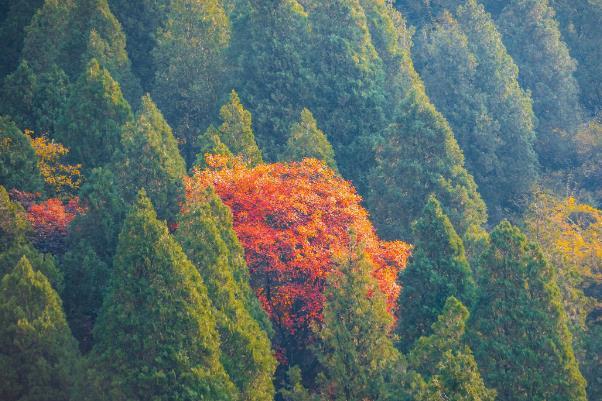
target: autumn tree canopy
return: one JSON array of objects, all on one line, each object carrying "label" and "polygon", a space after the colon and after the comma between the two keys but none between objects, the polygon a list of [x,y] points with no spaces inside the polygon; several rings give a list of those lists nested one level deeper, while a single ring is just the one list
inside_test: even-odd
[{"label": "autumn tree canopy", "polygon": [[353,234],[364,245],[368,256],[374,264],[373,274],[387,298],[388,310],[393,308],[400,289],[396,282],[397,273],[405,266],[410,247],[402,242],[383,242],[377,237],[366,212],[360,203],[361,199],[350,183],[339,177],[322,162],[313,159],[287,164],[266,164],[251,168],[238,163],[231,167],[223,157],[211,155],[208,159],[209,169],[198,171],[185,183],[188,202],[194,202],[195,198],[203,195],[205,189],[212,185],[233,214],[234,228],[244,248],[251,275],[251,282],[264,308],[272,319],[276,329],[292,334],[305,332],[312,323],[322,319],[325,280],[336,265],[332,256],[345,253]]}]

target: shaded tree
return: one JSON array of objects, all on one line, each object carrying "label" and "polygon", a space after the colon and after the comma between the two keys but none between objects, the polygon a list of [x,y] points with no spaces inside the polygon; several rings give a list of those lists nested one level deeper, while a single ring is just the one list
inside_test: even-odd
[{"label": "shaded tree", "polygon": [[479,295],[469,323],[471,344],[486,384],[497,389],[499,400],[586,400],[585,381],[579,371],[573,350],[571,334],[567,326],[566,314],[563,310],[555,272],[545,258],[538,246],[529,242],[519,229],[504,221],[492,231],[490,245],[483,255],[479,268]]},{"label": "shaded tree", "polygon": [[34,271],[26,257],[22,257],[14,269],[2,279],[0,287],[0,383],[0,397],[7,401],[28,400],[67,401],[71,399],[71,391],[77,377],[78,356],[77,345],[72,336],[64,316],[59,296],[42,273]]},{"label": "shaded tree", "polygon": [[22,191],[34,192],[43,189],[43,180],[38,165],[38,160],[29,137],[21,132],[14,123],[6,117],[0,117],[0,185],[10,189],[18,189]]},{"label": "shaded tree", "polygon": [[93,362],[92,386],[99,391],[90,398],[111,399],[145,399],[151,397],[157,400],[203,398],[218,400],[237,400],[236,390],[220,361],[220,344],[212,309],[203,280],[174,239],[170,236],[166,224],[159,221],[148,197],[141,191],[136,202],[129,212],[120,235],[111,282],[94,330],[95,342],[91,358]]}]

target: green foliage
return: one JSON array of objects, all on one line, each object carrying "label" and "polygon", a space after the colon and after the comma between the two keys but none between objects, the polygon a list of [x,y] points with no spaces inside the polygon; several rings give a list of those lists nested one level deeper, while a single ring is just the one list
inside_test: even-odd
[{"label": "green foliage", "polygon": [[572,347],[572,336],[568,329],[566,316],[562,306],[554,271],[544,258],[539,247],[529,242],[519,229],[504,221],[497,226],[491,234],[491,244],[484,254],[479,269],[479,295],[469,324],[472,347],[487,385],[496,388],[499,401],[512,400],[586,400],[585,381],[579,371]]},{"label": "green foliage", "polygon": [[463,343],[462,339],[464,335],[466,322],[469,314],[466,308],[462,303],[452,296],[446,301],[441,314],[432,327],[432,335],[420,338],[408,356],[409,369],[415,370],[418,374],[413,378],[416,382],[411,391],[415,400],[436,400],[441,399],[459,401],[494,401],[496,392],[486,387],[480,374],[471,349]]},{"label": "green foliage", "polygon": [[430,197],[419,220],[413,226],[414,250],[407,267],[401,274],[400,279],[403,290],[398,300],[398,330],[401,349],[407,352],[415,341],[420,337],[429,335],[431,326],[442,312],[446,300],[452,296],[461,300],[464,304],[471,306],[476,295],[476,287],[469,264],[466,258],[463,243],[435,197]]},{"label": "green foliage", "polygon": [[307,61],[310,45],[310,29],[308,13],[298,0],[260,1],[239,2],[233,13],[233,36],[230,57],[237,68],[232,74],[233,85],[244,100],[253,116],[254,127],[257,133],[257,140],[268,159],[275,160],[285,149],[289,129],[301,111],[302,105],[308,104],[313,82],[310,66]]},{"label": "green foliage", "polygon": [[287,372],[287,383],[286,387],[281,389],[280,392],[285,401],[320,401],[321,399],[319,395],[313,394],[303,386],[301,370],[298,366],[292,366]]},{"label": "green foliage", "polygon": [[252,127],[252,120],[251,113],[245,109],[241,103],[237,93],[232,91],[228,102],[221,107],[220,112],[222,123],[218,129],[221,140],[227,148],[231,150],[234,155],[239,156],[249,165],[254,166],[263,162],[262,155],[257,145]]},{"label": "green foliage", "polygon": [[7,9],[0,12],[3,16],[0,22],[0,49],[3,49],[0,53],[0,79],[12,72],[16,69],[19,62],[25,34],[25,28],[30,22],[36,10],[42,6],[44,2],[43,0],[11,0],[7,5]]},{"label": "green foliage", "polygon": [[205,132],[197,137],[195,145],[199,150],[193,165],[202,169],[207,167],[206,158],[207,155],[221,155],[232,159],[234,156],[228,147],[224,144],[220,138],[220,133],[212,124]]},{"label": "green foliage", "polygon": [[581,102],[592,115],[602,110],[602,83],[599,78],[602,74],[602,65],[600,61],[602,57],[602,51],[599,40],[602,35],[602,24],[598,23],[602,20],[602,2],[598,0],[550,0],[550,5],[555,9],[563,39],[570,49],[570,54],[577,62],[577,69],[574,74],[579,84],[581,92]]},{"label": "green foliage", "polygon": [[125,94],[129,101],[134,102],[140,98],[140,85],[132,73],[129,59],[125,47],[125,37],[117,20],[110,10],[106,0],[46,0],[43,6],[37,11],[28,27],[22,54],[23,58],[29,61],[34,71],[39,74],[55,64],[65,71],[71,79],[75,79],[85,71],[91,58],[96,58],[101,65],[108,70],[124,89]]},{"label": "green foliage", "polygon": [[537,159],[533,149],[534,134],[534,117],[529,96],[523,92],[518,83],[518,70],[505,48],[491,18],[475,0],[469,0],[455,10],[456,19],[446,11],[432,23],[425,25],[417,36],[416,63],[431,98],[450,123],[466,158],[467,169],[472,173],[487,204],[491,220],[495,222],[512,212],[520,212],[537,178]]},{"label": "green foliage", "polygon": [[38,160],[30,141],[29,137],[23,134],[12,121],[5,117],[0,117],[0,184],[9,189],[18,189],[22,191],[34,192],[42,189],[43,181],[38,166]]},{"label": "green foliage", "polygon": [[531,91],[534,103],[533,107],[539,122],[537,151],[542,165],[550,169],[564,167],[562,161],[566,159],[567,147],[571,146],[561,135],[562,131],[571,132],[577,127],[582,118],[582,111],[579,102],[579,88],[574,76],[576,64],[561,36],[554,12],[547,0],[510,0],[497,18],[497,24],[504,38],[504,42],[519,68],[519,79],[522,85]]},{"label": "green foliage", "polygon": [[166,224],[159,222],[148,197],[141,191],[135,204],[129,212],[120,235],[111,282],[95,328],[95,343],[91,358],[94,369],[92,398],[120,400],[137,399],[171,400],[178,399],[237,400],[237,392],[220,362],[220,343],[212,308],[203,280],[182,249],[169,234]]},{"label": "green foliage", "polygon": [[20,128],[41,132],[53,134],[57,131],[56,125],[65,107],[69,89],[68,77],[58,66],[53,65],[44,72],[35,74],[27,62],[23,60],[14,72],[6,77],[2,85],[0,103],[0,110],[11,117]]},{"label": "green foliage", "polygon": [[293,124],[290,130],[291,132],[286,144],[286,149],[283,158],[290,161],[300,161],[305,158],[315,158],[321,160],[333,170],[337,170],[336,163],[334,157],[334,151],[325,134],[318,128],[317,123],[312,114],[309,110],[305,108],[301,112],[299,121]]},{"label": "green foliage", "polygon": [[49,254],[43,254],[37,251],[32,245],[28,239],[32,229],[28,221],[24,210],[20,205],[10,200],[8,193],[4,187],[0,186],[0,277],[10,272],[23,256],[27,257],[35,270],[43,273],[49,280],[53,287],[57,292],[61,293],[63,288],[63,274],[56,265],[53,256]]},{"label": "green foliage", "polygon": [[56,136],[60,142],[70,149],[69,158],[74,161],[82,164],[86,170],[101,166],[109,162],[120,145],[121,130],[123,125],[132,119],[131,109],[128,103],[123,97],[118,83],[113,80],[109,72],[101,66],[96,60],[92,60],[84,72],[74,85],[68,100],[66,109],[59,123],[60,128]]},{"label": "green foliage", "polygon": [[59,296],[52,288],[46,277],[40,272],[35,272],[26,257],[22,257],[12,272],[4,276],[0,288],[0,384],[0,399],[7,401],[67,401],[71,399],[71,390],[76,377],[78,359],[77,345],[71,334],[63,313]]},{"label": "green foliage", "polygon": [[63,297],[65,312],[74,336],[78,340],[80,349],[84,353],[89,352],[93,346],[92,329],[103,300],[104,292],[108,282],[110,274],[109,268],[106,263],[101,260],[87,240],[81,239],[67,251],[61,260],[61,265],[65,278],[65,289]]},{"label": "green foliage", "polygon": [[385,124],[385,97],[382,89],[385,82],[385,77],[382,63],[372,42],[366,16],[359,0],[337,0],[335,1],[311,1],[308,10],[312,27],[311,41],[314,45],[309,59],[314,76],[312,90],[313,96],[307,105],[313,112],[322,129],[327,133],[336,152],[338,166],[344,177],[353,180],[360,193],[366,193],[366,173],[373,164],[373,150],[374,136],[382,131]]},{"label": "green foliage", "polygon": [[195,155],[194,142],[197,136],[209,127],[223,94],[224,75],[227,67],[224,62],[225,52],[230,40],[230,22],[221,2],[216,0],[170,0],[166,19],[156,36],[157,44],[152,53],[156,67],[156,73],[152,95],[182,144],[184,157],[189,165],[193,162]]},{"label": "green foliage", "polygon": [[113,173],[107,167],[93,169],[79,192],[80,199],[86,207],[86,213],[78,216],[72,223],[69,236],[69,249],[63,257],[61,263],[65,276],[65,289],[64,293],[65,311],[74,336],[79,340],[81,352],[89,352],[93,344],[92,331],[108,284],[119,234],[125,217],[126,205],[120,192],[117,181]]},{"label": "green foliage", "polygon": [[477,229],[483,225],[487,219],[485,205],[477,191],[473,178],[464,168],[462,153],[447,122],[429,101],[420,82],[416,82],[413,88],[402,101],[401,111],[395,122],[388,127],[383,139],[376,149],[376,166],[370,173],[370,190],[367,201],[374,217],[375,224],[384,238],[410,238],[409,228],[411,224],[419,215],[430,194],[436,195],[459,234],[463,236],[469,231]]},{"label": "green foliage", "polygon": [[[235,280],[233,268],[230,264],[229,249],[218,227],[220,220],[214,213],[211,203],[222,201],[211,191],[206,202],[192,205],[182,215],[178,221],[178,230],[176,236],[189,258],[197,268],[207,288],[209,297],[213,303],[216,326],[221,338],[221,360],[227,372],[237,386],[243,400],[272,400],[274,396],[274,388],[272,378],[276,365],[276,359],[272,356],[270,340],[247,309],[244,294],[250,290],[250,282],[240,283]],[[224,229],[232,231],[232,226]],[[241,283],[246,288],[238,288]]]},{"label": "green foliage", "polygon": [[183,200],[184,192],[182,179],[186,173],[185,161],[180,156],[176,140],[171,129],[150,97],[147,95],[142,98],[140,108],[134,120],[127,123],[124,128],[121,137],[121,149],[116,158],[115,169],[119,182],[119,187],[127,204],[133,202],[139,189],[144,188],[156,209],[159,218],[174,222],[180,204]]},{"label": "green foliage", "polygon": [[109,0],[111,10],[120,22],[127,37],[127,51],[132,63],[132,70],[137,75],[141,82],[142,87],[146,93],[152,89],[155,75],[155,65],[152,59],[149,55],[155,47],[157,43],[156,34],[159,28],[163,23],[167,15],[167,10],[168,2],[161,0],[145,0],[133,2],[129,0]]},{"label": "green foliage", "polygon": [[378,288],[376,281],[371,275],[373,267],[364,252],[354,245],[349,254],[340,261],[336,271],[330,276],[325,293],[326,301],[323,312],[324,316],[323,324],[317,334],[316,354],[320,369],[317,380],[319,392],[323,398],[333,400],[359,401],[368,399],[375,400],[386,400],[393,396],[393,385],[397,381],[401,366],[400,356],[388,335],[393,322],[387,310],[385,296]]}]

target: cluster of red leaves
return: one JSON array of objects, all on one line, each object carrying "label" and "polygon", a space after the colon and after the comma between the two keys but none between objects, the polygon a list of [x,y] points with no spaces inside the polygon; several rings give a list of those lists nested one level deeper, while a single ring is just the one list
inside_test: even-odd
[{"label": "cluster of red leaves", "polygon": [[65,250],[65,241],[67,236],[70,223],[74,220],[77,215],[81,214],[85,211],[79,202],[79,198],[75,197],[64,202],[56,198],[52,198],[39,203],[32,203],[27,207],[28,219],[33,227],[34,235],[32,239],[36,247],[44,252],[61,253]]},{"label": "cluster of red leaves", "polygon": [[381,289],[387,296],[389,309],[393,310],[399,291],[395,278],[405,265],[411,248],[403,242],[384,242],[379,240],[365,210],[360,203],[361,199],[350,183],[341,178],[318,160],[308,159],[298,163],[282,164],[264,164],[250,169],[240,163],[233,164],[217,156],[207,158],[209,169],[195,172],[194,177],[186,179],[187,203],[201,200],[207,187],[213,186],[219,196],[230,208],[233,214],[234,228],[245,250],[246,260],[250,270],[252,284],[262,304],[276,326],[293,334],[308,327],[322,318],[325,279],[334,270],[336,257],[348,252],[353,235],[356,242],[362,244],[375,266],[373,273]]}]

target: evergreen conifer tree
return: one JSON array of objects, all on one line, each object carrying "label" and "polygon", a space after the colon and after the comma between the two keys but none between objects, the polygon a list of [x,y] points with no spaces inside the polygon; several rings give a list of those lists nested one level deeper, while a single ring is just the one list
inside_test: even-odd
[{"label": "evergreen conifer tree", "polygon": [[554,271],[546,261],[539,247],[529,242],[519,229],[504,221],[497,226],[491,234],[491,244],[483,255],[478,273],[479,295],[469,323],[471,344],[486,384],[496,389],[499,401],[542,400],[575,400],[586,401],[585,382],[580,372],[572,349],[572,337],[567,326],[567,319],[563,309]]},{"label": "evergreen conifer tree", "polygon": [[221,340],[221,360],[227,372],[237,386],[243,400],[273,400],[275,390],[271,379],[277,364],[271,352],[270,340],[246,307],[244,296],[245,292],[250,290],[249,283],[244,283],[245,289],[239,288],[240,283],[235,280],[229,256],[229,250],[218,227],[219,221],[214,214],[210,202],[221,202],[215,193],[210,191],[206,202],[191,205],[181,216],[178,221],[178,230],[176,236],[189,258],[197,268],[204,281],[213,304],[217,327]]},{"label": "evergreen conifer tree", "polygon": [[127,38],[127,51],[132,64],[132,70],[140,80],[143,89],[146,93],[152,90],[155,76],[155,65],[153,59],[149,55],[155,47],[157,43],[157,32],[164,22],[167,16],[168,2],[163,0],[146,0],[137,2],[133,2],[128,0],[109,0],[110,8],[121,24],[124,32]]},{"label": "evergreen conifer tree", "polygon": [[392,319],[386,308],[385,298],[371,274],[372,268],[371,263],[361,249],[353,245],[350,254],[342,259],[336,271],[332,274],[327,286],[323,325],[317,334],[318,342],[316,355],[320,368],[317,380],[319,392],[325,399],[353,401],[367,400],[385,400],[392,396],[393,384],[397,381],[401,366],[400,356],[389,337],[389,331],[392,325]]},{"label": "evergreen conifer tree", "polygon": [[220,133],[212,124],[205,132],[197,137],[195,145],[198,149],[198,152],[193,166],[203,169],[207,167],[206,158],[207,155],[220,155],[225,156],[228,158],[234,158],[234,156],[228,147],[224,144],[220,138]]},{"label": "evergreen conifer tree", "polygon": [[65,73],[56,65],[51,66],[46,72],[35,74],[27,62],[23,60],[14,72],[5,77],[0,90],[0,113],[7,115],[22,129],[27,129],[40,133],[47,133],[52,135],[57,131],[56,125],[65,107],[69,89],[69,80]]},{"label": "evergreen conifer tree", "polygon": [[259,1],[239,2],[233,13],[233,35],[230,56],[237,68],[234,73],[233,85],[244,100],[252,114],[258,142],[268,159],[273,161],[284,151],[290,126],[294,123],[303,105],[309,101],[312,84],[312,72],[307,59],[310,47],[310,26],[308,13],[299,0],[260,0]]},{"label": "evergreen conifer tree", "polygon": [[453,295],[467,305],[471,306],[476,295],[476,287],[469,264],[466,258],[463,243],[435,197],[431,196],[428,201],[419,220],[413,225],[414,250],[407,267],[401,274],[400,279],[403,289],[398,301],[399,309],[398,331],[401,349],[407,352],[415,341],[420,337],[429,335],[431,326],[442,312],[446,300]]},{"label": "evergreen conifer tree", "polygon": [[6,117],[0,117],[0,184],[9,189],[17,189],[23,191],[34,192],[43,188],[43,181],[39,170],[37,157],[31,145],[30,138],[21,132],[11,120]]},{"label": "evergreen conifer tree", "polygon": [[95,370],[93,386],[98,386],[98,399],[151,399],[158,400],[191,399],[237,400],[238,394],[220,361],[220,343],[212,308],[203,280],[182,249],[170,235],[166,225],[158,220],[151,202],[142,190],[128,214],[121,232],[110,285],[94,331],[95,343],[91,358]]},{"label": "evergreen conifer tree", "polygon": [[381,142],[376,148],[376,165],[370,173],[370,190],[367,201],[375,220],[375,224],[384,238],[409,239],[411,223],[422,213],[420,205],[424,205],[431,194],[435,194],[458,233],[465,239],[469,233],[477,231],[487,221],[486,209],[472,177],[465,169],[463,155],[447,122],[431,103],[424,92],[424,87],[418,79],[402,101],[399,114],[394,123],[388,127]]},{"label": "evergreen conifer tree", "polygon": [[171,129],[150,97],[147,95],[142,98],[140,108],[134,120],[126,124],[123,130],[121,138],[121,152],[118,153],[115,170],[120,181],[119,186],[127,203],[131,203],[135,198],[139,189],[144,188],[156,209],[159,218],[174,221],[184,194],[183,184],[182,180],[186,172],[185,162],[180,155],[176,140]]},{"label": "evergreen conifer tree", "polygon": [[418,340],[408,356],[408,368],[413,370],[418,374],[413,378],[415,381],[410,392],[416,400],[424,401],[439,399],[462,401],[494,401],[496,391],[486,388],[471,350],[463,341],[465,325],[469,315],[468,311],[462,303],[452,296],[446,301],[441,313],[432,327],[433,334],[427,337],[422,337]]},{"label": "evergreen conifer tree", "polygon": [[9,2],[7,8],[4,12],[0,11],[4,17],[0,22],[0,48],[4,50],[0,54],[0,80],[5,76],[14,71],[18,65],[25,35],[25,29],[29,24],[37,9],[43,5],[44,0],[14,0]]},{"label": "evergreen conifer tree", "polygon": [[28,239],[28,235],[32,230],[24,210],[19,204],[10,200],[9,195],[5,188],[0,185],[0,278],[11,271],[24,255],[32,265],[35,271],[40,271],[46,276],[56,291],[61,293],[63,289],[63,276],[62,271],[58,268],[52,255],[41,253],[35,249]]},{"label": "evergreen conifer tree", "polygon": [[206,130],[216,112],[223,95],[223,86],[226,67],[224,62],[225,52],[230,40],[230,21],[221,1],[213,0],[172,0],[168,3],[166,20],[157,33],[157,44],[152,53],[156,68],[156,74],[152,95],[179,139],[183,144],[183,154],[187,163],[191,164],[195,156],[194,141],[199,134]]},{"label": "evergreen conifer tree", "polygon": [[497,19],[497,24],[504,38],[505,44],[519,68],[519,79],[522,85],[531,91],[534,103],[533,107],[539,123],[537,152],[541,163],[544,167],[552,169],[563,167],[571,146],[570,141],[564,134],[572,134],[582,119],[582,111],[579,102],[579,88],[574,76],[576,64],[561,36],[554,12],[547,0],[510,0],[506,5]]},{"label": "evergreen conifer tree", "polygon": [[237,93],[232,91],[228,102],[221,107],[220,111],[220,115],[222,122],[218,129],[220,135],[220,139],[223,143],[234,155],[239,156],[249,165],[254,166],[263,162],[262,154],[257,145],[252,127],[252,117],[250,112],[246,110],[241,103]]},{"label": "evergreen conifer tree", "polygon": [[125,94],[129,101],[136,102],[140,96],[140,84],[132,73],[129,59],[125,47],[125,36],[121,30],[121,26],[109,8],[107,0],[46,0],[43,5],[36,13],[27,29],[22,57],[30,62],[33,69],[37,74],[56,64],[65,71],[73,81],[86,70],[90,59],[95,58],[103,67],[107,69],[123,88]]},{"label": "evergreen conifer tree", "polygon": [[305,158],[315,158],[321,160],[333,170],[337,170],[337,168],[332,147],[323,131],[318,128],[317,123],[312,114],[309,110],[305,108],[301,112],[299,121],[291,126],[290,135],[286,145],[286,150],[283,156],[284,160],[296,161],[300,161]]},{"label": "evergreen conifer tree", "polygon": [[101,66],[96,60],[92,60],[73,87],[64,112],[59,123],[60,129],[57,135],[59,141],[70,149],[69,156],[71,160],[82,164],[84,168],[88,170],[95,167],[99,167],[109,162],[120,145],[120,139],[122,126],[132,119],[131,109],[128,103],[123,97],[118,83],[113,80],[109,72]]},{"label": "evergreen conifer tree", "polygon": [[338,0],[329,2],[311,1],[308,10],[312,27],[312,47],[310,59],[313,74],[312,99],[306,106],[310,108],[323,130],[328,134],[337,156],[337,164],[343,176],[352,180],[360,193],[366,193],[366,173],[374,162],[372,148],[377,134],[381,132],[385,125],[385,98],[383,90],[385,79],[382,62],[373,44],[366,16],[359,0]]},{"label": "evergreen conifer tree", "polygon": [[424,25],[418,36],[416,50],[417,67],[425,83],[429,95],[437,107],[447,118],[465,155],[467,168],[474,176],[480,192],[487,204],[491,220],[495,222],[511,212],[520,212],[520,205],[527,205],[526,200],[537,178],[537,159],[533,149],[534,135],[534,119],[528,94],[524,93],[518,84],[518,70],[502,44],[501,38],[491,18],[476,1],[470,0],[454,10],[458,21],[446,11],[431,24]]},{"label": "evergreen conifer tree", "polygon": [[60,298],[47,279],[41,272],[35,272],[26,257],[22,257],[12,272],[3,277],[0,287],[0,384],[0,398],[6,401],[29,400],[52,401],[71,401],[71,391],[76,379],[78,359],[77,345],[71,334],[63,313]]}]

